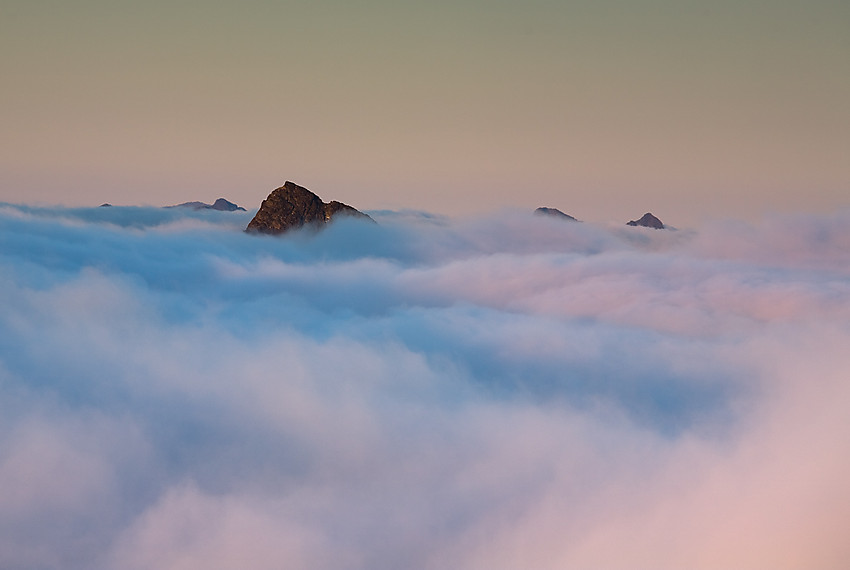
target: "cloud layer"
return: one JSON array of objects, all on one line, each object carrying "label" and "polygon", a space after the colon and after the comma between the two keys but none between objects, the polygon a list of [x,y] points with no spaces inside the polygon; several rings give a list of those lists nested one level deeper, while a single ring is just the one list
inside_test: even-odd
[{"label": "cloud layer", "polygon": [[718,222],[693,231],[672,232],[560,222],[512,212],[460,221],[413,212],[375,212],[379,225],[342,220],[320,233],[275,238],[242,233],[251,213],[189,212],[145,208],[55,209],[2,205],[0,213],[0,564],[5,568],[481,568],[837,568],[850,557],[844,534],[850,520],[850,420],[845,407],[850,398],[850,215],[771,218],[754,225]]}]

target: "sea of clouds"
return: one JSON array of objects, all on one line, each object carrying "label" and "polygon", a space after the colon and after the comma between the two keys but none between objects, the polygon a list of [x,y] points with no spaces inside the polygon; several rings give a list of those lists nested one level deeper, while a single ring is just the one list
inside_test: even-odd
[{"label": "sea of clouds", "polygon": [[344,219],[323,230],[276,237],[244,234],[251,213],[125,207],[76,209],[0,204],[0,567],[7,569],[554,569],[839,569],[850,559],[850,214],[775,216],[753,223],[717,221],[693,230],[668,231],[567,222],[516,211],[456,220],[417,212],[372,212],[378,224]]}]

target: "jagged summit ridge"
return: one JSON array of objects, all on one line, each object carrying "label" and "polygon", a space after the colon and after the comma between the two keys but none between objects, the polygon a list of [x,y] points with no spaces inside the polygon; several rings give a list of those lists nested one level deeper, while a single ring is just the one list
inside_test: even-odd
[{"label": "jagged summit ridge", "polygon": [[273,234],[278,234],[307,225],[314,225],[320,227],[338,216],[347,216],[361,217],[371,221],[370,217],[350,206],[337,201],[326,203],[317,195],[309,190],[288,180],[284,185],[272,191],[263,202],[256,215],[247,226],[246,231]]}]

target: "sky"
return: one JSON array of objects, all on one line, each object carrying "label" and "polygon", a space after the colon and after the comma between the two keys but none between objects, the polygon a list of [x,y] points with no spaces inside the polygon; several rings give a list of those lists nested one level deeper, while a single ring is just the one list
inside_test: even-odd
[{"label": "sky", "polygon": [[0,567],[22,569],[339,569],[564,569],[844,569],[850,553],[845,531],[850,525],[850,383],[850,212],[766,216],[757,223],[725,220],[677,231],[564,221],[515,210],[458,218],[408,211],[372,211],[378,225],[349,217],[322,230],[266,237],[243,232],[251,214],[150,207],[77,208],[0,205]]},{"label": "sky", "polygon": [[0,201],[25,204],[87,206],[103,203],[156,206],[225,197],[251,210],[287,179],[361,209],[414,209],[465,216],[512,208],[557,207],[583,220],[624,222],[650,211],[672,225],[692,227],[709,218],[755,219],[770,212],[830,213],[847,206],[850,193],[850,3],[838,0],[601,1],[591,2],[437,0],[432,2],[337,1],[143,2],[82,0],[77,2],[5,0],[0,6],[0,65],[4,87],[0,92]]}]

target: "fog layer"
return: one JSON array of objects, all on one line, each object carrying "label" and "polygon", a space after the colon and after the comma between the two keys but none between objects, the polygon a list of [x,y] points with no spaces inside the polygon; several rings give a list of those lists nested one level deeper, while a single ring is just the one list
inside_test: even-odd
[{"label": "fog layer", "polygon": [[846,533],[850,518],[850,214],[766,218],[756,225],[717,221],[691,231],[666,231],[565,222],[514,212],[461,220],[413,212],[370,212],[379,225],[343,219],[321,232],[269,237],[242,233],[252,214],[131,208],[49,209],[5,204],[0,213],[0,567],[88,569],[289,568],[331,569],[702,568],[841,568],[850,557]]}]

